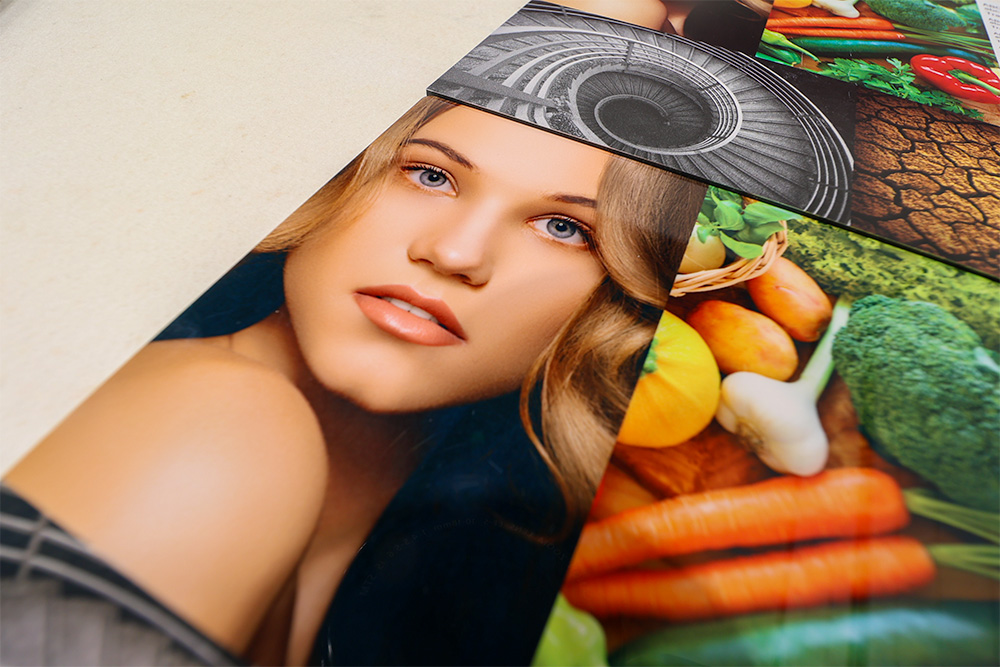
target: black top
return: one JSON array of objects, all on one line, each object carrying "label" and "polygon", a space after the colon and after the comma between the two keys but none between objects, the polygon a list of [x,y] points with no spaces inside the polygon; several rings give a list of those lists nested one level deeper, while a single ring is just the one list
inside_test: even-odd
[{"label": "black top", "polygon": [[311,662],[326,665],[467,664],[529,664],[569,562],[577,528],[561,539],[552,538],[564,525],[563,503],[547,470],[516,418],[516,397],[508,396],[470,409],[445,440],[432,446],[415,472],[391,502],[350,567],[335,596],[315,644]]}]

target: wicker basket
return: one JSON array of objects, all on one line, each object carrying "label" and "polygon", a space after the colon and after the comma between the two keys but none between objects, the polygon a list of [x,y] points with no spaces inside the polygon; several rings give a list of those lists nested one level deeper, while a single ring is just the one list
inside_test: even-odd
[{"label": "wicker basket", "polygon": [[763,253],[755,259],[742,259],[719,268],[677,275],[670,294],[674,297],[679,297],[689,293],[711,291],[720,289],[740,283],[760,275],[767,271],[773,262],[783,254],[788,245],[786,222],[782,221],[782,230],[773,234],[763,245]]}]

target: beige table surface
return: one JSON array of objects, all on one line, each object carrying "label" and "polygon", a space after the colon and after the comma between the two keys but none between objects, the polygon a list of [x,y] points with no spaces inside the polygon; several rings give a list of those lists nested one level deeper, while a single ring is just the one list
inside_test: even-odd
[{"label": "beige table surface", "polygon": [[156,0],[0,0],[0,464],[5,471],[97,386],[421,95],[425,87],[520,6],[523,0]]}]

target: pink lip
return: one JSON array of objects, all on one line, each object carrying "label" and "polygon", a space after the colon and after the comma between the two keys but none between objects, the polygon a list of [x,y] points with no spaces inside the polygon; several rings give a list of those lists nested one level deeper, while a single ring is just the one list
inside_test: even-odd
[{"label": "pink lip", "polygon": [[[380,329],[404,341],[429,346],[442,346],[459,344],[465,341],[466,335],[457,318],[445,302],[439,299],[423,296],[411,287],[404,285],[383,285],[363,288],[354,293],[354,297],[363,314]],[[405,301],[429,313],[442,324],[440,325],[413,314],[394,305],[380,297],[390,297]]]}]

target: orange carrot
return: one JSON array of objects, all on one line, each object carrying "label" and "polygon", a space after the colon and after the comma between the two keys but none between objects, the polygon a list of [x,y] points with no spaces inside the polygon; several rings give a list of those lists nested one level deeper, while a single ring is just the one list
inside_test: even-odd
[{"label": "orange carrot", "polygon": [[766,23],[767,29],[778,30],[782,28],[842,28],[864,30],[872,29],[877,30],[894,30],[895,26],[890,20],[874,17],[867,17],[851,18],[831,16],[827,17],[819,16],[803,16],[795,17],[769,18]]},{"label": "orange carrot", "polygon": [[869,468],[843,468],[826,471],[811,478],[784,476],[741,487],[714,490],[672,498],[634,509],[585,525],[567,575],[569,579],[584,577],[661,557],[736,547],[748,547],[790,543],[814,538],[867,536],[893,531],[907,524],[909,516],[901,490],[895,480],[885,473]]},{"label": "orange carrot", "polygon": [[895,41],[907,39],[905,34],[892,30],[862,30],[815,28],[769,28],[774,31],[785,35],[798,36],[829,37],[833,38],[854,39],[888,40]]},{"label": "orange carrot", "polygon": [[689,621],[750,612],[806,607],[903,593],[928,583],[935,577],[936,567],[926,548],[918,541],[908,537],[891,536],[858,541],[846,540],[717,561],[671,570],[641,570],[609,574],[564,584],[563,593],[571,605],[599,616],[649,616],[678,621]]}]

